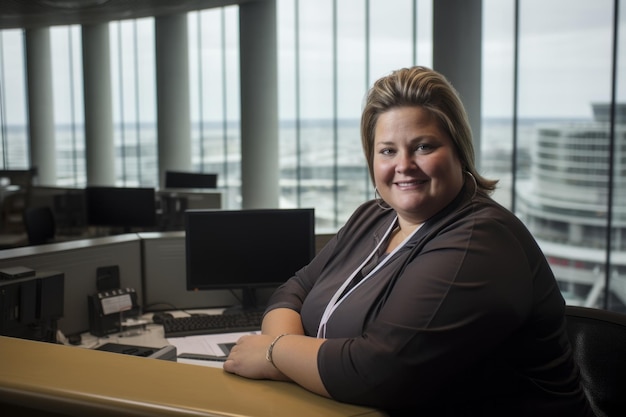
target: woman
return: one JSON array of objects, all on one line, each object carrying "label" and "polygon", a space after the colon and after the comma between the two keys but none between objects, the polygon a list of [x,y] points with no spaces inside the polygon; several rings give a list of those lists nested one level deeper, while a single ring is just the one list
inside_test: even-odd
[{"label": "woman", "polygon": [[451,84],[441,75],[423,66],[398,70],[376,82],[368,94],[361,122],[361,136],[370,174],[380,198],[363,204],[315,259],[275,292],[264,317],[261,335],[243,337],[233,349],[223,369],[246,377],[290,380],[313,392],[342,401],[381,408],[394,415],[592,416],[581,386],[564,325],[564,302],[545,257],[521,221],[489,197],[497,184],[480,176],[475,168],[471,132],[464,108]]}]

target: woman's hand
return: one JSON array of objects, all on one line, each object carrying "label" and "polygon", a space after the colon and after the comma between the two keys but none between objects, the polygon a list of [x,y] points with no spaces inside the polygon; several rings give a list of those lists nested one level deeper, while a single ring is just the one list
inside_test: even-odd
[{"label": "woman's hand", "polygon": [[[292,381],[311,391],[324,396],[330,397],[321,380],[317,366],[317,357],[320,347],[325,340],[306,336],[287,334],[279,336],[260,334],[262,335],[247,335],[240,338],[237,343],[231,350],[230,354],[224,364],[223,369],[228,372],[252,379],[261,379],[284,380]],[[272,352],[274,366],[266,358],[268,347],[275,341]]]},{"label": "woman's hand", "polygon": [[249,378],[254,379],[288,380],[289,379],[283,374],[266,359],[267,350],[274,339],[274,336],[264,335],[247,335],[241,337],[236,344],[231,350],[229,355],[223,366],[225,371]]},{"label": "woman's hand", "polygon": [[258,379],[290,380],[283,374],[266,359],[267,350],[274,339],[279,334],[285,333],[296,334],[304,334],[299,313],[293,310],[285,308],[280,308],[268,312],[265,316],[263,322],[261,335],[250,335],[242,336],[231,350],[229,355],[223,366],[225,371],[249,378]]}]

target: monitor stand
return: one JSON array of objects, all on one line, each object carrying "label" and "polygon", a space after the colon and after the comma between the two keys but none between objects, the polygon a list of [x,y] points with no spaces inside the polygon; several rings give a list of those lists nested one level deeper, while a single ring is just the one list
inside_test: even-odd
[{"label": "monitor stand", "polygon": [[234,314],[244,312],[256,312],[265,310],[263,306],[259,306],[257,302],[257,298],[256,289],[251,287],[243,287],[242,290],[242,297],[240,305],[233,306],[228,308],[224,310],[223,314]]}]

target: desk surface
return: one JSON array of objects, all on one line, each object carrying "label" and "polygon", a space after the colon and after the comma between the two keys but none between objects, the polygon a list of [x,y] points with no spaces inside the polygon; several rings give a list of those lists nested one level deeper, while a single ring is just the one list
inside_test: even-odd
[{"label": "desk surface", "polygon": [[311,417],[354,416],[383,417],[384,413],[368,408],[344,404],[318,396],[290,383],[273,381],[255,381],[228,374],[219,369],[125,355],[0,336],[0,403],[15,405],[71,416],[208,416]]}]

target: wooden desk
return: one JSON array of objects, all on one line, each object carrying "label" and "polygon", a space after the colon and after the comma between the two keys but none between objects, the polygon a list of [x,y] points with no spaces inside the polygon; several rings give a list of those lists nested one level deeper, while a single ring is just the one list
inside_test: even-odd
[{"label": "wooden desk", "polygon": [[[320,417],[347,416],[382,417],[387,414],[368,408],[344,404],[315,395],[293,384],[284,382],[250,380],[225,373],[221,369],[190,365],[161,360],[151,359],[0,336],[0,407],[4,415],[71,416],[177,416],[197,416]],[[5,410],[15,411],[5,415]]]}]

